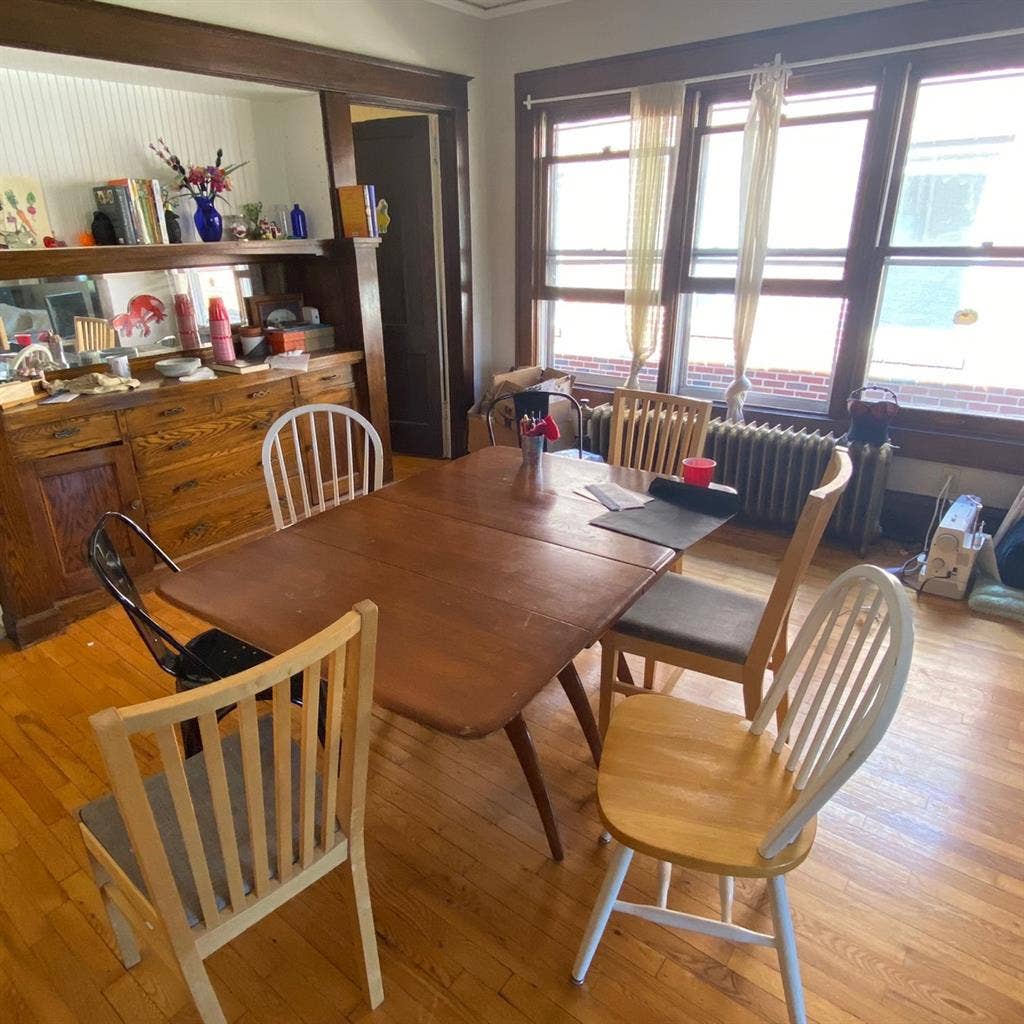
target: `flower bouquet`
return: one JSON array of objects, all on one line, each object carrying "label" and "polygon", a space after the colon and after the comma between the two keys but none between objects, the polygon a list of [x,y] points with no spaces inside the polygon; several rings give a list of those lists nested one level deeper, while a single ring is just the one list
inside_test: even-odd
[{"label": "flower bouquet", "polygon": [[180,195],[186,194],[192,197],[196,204],[194,219],[197,230],[203,241],[220,241],[223,229],[222,219],[215,207],[215,201],[219,198],[227,199],[223,194],[232,189],[231,174],[246,164],[248,160],[227,166],[222,166],[223,150],[217,149],[215,164],[206,166],[193,164],[186,167],[171,151],[163,139],[158,138],[159,147],[150,142],[149,147],[176,175],[175,185],[180,191]]}]

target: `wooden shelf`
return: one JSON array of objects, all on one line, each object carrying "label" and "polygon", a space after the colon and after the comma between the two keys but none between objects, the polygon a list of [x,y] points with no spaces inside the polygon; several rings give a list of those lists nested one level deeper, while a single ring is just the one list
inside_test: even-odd
[{"label": "wooden shelf", "polygon": [[169,245],[104,246],[22,250],[0,250],[0,281],[68,276],[269,262],[298,257],[320,257],[340,254],[345,246],[377,246],[380,239],[327,239],[323,240],[228,241],[214,243],[188,243]]}]

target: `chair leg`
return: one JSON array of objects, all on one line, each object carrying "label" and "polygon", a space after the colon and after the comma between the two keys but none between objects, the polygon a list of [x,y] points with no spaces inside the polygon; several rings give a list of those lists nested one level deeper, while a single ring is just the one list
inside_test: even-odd
[{"label": "chair leg", "polygon": [[583,983],[603,934],[633,856],[634,851],[626,846],[620,845],[612,857],[584,934],[571,974],[571,980],[578,985]]},{"label": "chair leg", "polygon": [[778,953],[787,1006],[791,1024],[806,1024],[806,1014],[794,932],[784,876],[776,876],[769,879],[770,899],[776,946]]},{"label": "chair leg", "polygon": [[114,935],[118,957],[126,969],[130,969],[140,962],[141,956],[136,935],[132,926],[120,909],[110,898],[106,889],[108,878],[100,863],[86,850],[93,879],[100,893],[105,910]]},{"label": "chair leg", "polygon": [[745,670],[742,679],[744,710],[744,717],[749,720],[753,720],[760,706],[763,696],[763,682],[764,672]]},{"label": "chair leg", "polygon": [[382,979],[366,869],[364,845],[361,836],[357,841],[350,840],[349,858],[342,866],[342,877],[352,930],[358,943],[363,965],[363,975],[360,980],[371,1009],[378,1007],[384,999]]},{"label": "chair leg", "polygon": [[732,919],[735,883],[733,876],[719,876],[719,887],[721,916],[721,920],[726,923],[731,923]]},{"label": "chair leg", "polygon": [[600,735],[603,740],[607,732],[612,708],[613,689],[617,678],[616,674],[617,662],[623,660],[624,656],[614,648],[610,641],[606,639],[602,641],[602,650],[598,722]]},{"label": "chair leg", "polygon": [[177,954],[178,964],[186,984],[191,994],[200,1018],[203,1024],[227,1024],[227,1021],[202,959],[192,950],[185,954]]},{"label": "chair leg", "polygon": [[591,752],[595,766],[599,766],[601,753],[601,736],[586,692],[574,663],[570,661],[559,673],[558,678],[575,713]]},{"label": "chair leg", "polygon": [[671,882],[673,864],[669,861],[660,861],[658,865],[658,906],[662,908],[667,908],[668,898]]},{"label": "chair leg", "polygon": [[533,742],[524,719],[520,713],[505,726],[505,731],[512,745],[528,783],[547,837],[552,857],[556,861],[562,861],[564,855],[556,821]]},{"label": "chair leg", "polygon": [[651,658],[644,658],[644,670],[643,687],[647,690],[653,690],[655,677],[655,673],[657,666],[657,661]]}]

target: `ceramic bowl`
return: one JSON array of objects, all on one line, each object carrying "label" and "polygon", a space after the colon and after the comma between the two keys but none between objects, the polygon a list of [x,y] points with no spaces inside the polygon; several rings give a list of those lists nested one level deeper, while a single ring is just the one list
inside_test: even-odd
[{"label": "ceramic bowl", "polygon": [[157,371],[165,377],[178,378],[195,372],[201,367],[201,360],[197,358],[170,358],[156,361],[154,365]]}]

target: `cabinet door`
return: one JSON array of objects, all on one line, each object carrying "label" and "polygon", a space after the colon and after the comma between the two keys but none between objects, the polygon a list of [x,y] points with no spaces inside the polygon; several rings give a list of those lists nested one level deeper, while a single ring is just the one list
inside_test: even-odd
[{"label": "cabinet door", "polygon": [[[34,461],[33,466],[38,505],[31,503],[38,518],[36,528],[46,539],[58,578],[55,591],[63,597],[96,589],[100,585],[88,564],[85,548],[89,536],[102,514],[108,511],[124,512],[140,523],[141,502],[130,451],[127,445],[119,445],[60,455]],[[136,575],[152,567],[152,558],[148,549],[125,529],[117,527],[110,532],[131,574]]]}]

